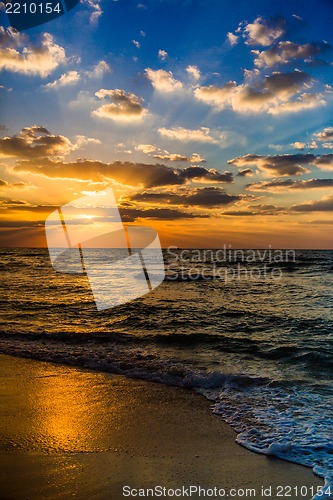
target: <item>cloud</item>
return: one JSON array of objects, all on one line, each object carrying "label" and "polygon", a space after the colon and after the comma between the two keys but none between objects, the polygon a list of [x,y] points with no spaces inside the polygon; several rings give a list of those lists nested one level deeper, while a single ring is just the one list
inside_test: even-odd
[{"label": "cloud", "polygon": [[251,176],[253,175],[253,170],[249,168],[245,169],[243,169],[238,172],[237,175],[238,177],[242,177]]},{"label": "cloud", "polygon": [[107,73],[111,72],[111,68],[107,62],[103,60],[100,60],[90,71],[86,71],[85,74],[90,78],[94,78],[98,79],[103,77],[105,73]]},{"label": "cloud", "polygon": [[317,149],[317,147],[318,147],[316,142],[312,140],[310,143],[306,143],[298,141],[295,142],[290,145],[290,146],[294,148],[294,149],[303,150],[306,148],[313,149]]},{"label": "cloud", "polygon": [[174,205],[191,206],[210,207],[225,206],[240,200],[242,196],[236,195],[228,195],[224,189],[213,187],[205,187],[191,190],[191,191],[167,193],[150,193],[152,192],[137,193],[129,197],[130,201],[135,201],[154,204],[159,203],[164,203]]},{"label": "cloud", "polygon": [[187,202],[191,205],[196,205],[210,207],[222,206],[230,204],[241,199],[241,196],[237,195],[228,195],[223,189],[215,187],[206,187],[197,189],[194,194],[192,194],[187,197]]},{"label": "cloud", "polygon": [[69,139],[61,135],[52,135],[45,127],[33,125],[35,126],[23,128],[19,135],[15,135],[11,137],[5,137],[0,139],[0,157],[7,158],[24,158],[31,159],[49,156],[60,156],[65,155],[74,150],[76,147]]},{"label": "cloud", "polygon": [[0,179],[0,189],[4,188],[5,189],[22,189],[26,188],[31,187],[31,184],[22,181],[16,182],[9,182],[3,179]]},{"label": "cloud", "polygon": [[174,79],[172,71],[166,71],[162,69],[157,70],[153,70],[148,67],[145,71],[148,78],[151,82],[155,90],[162,93],[168,93],[172,92],[177,91],[183,88],[183,84],[178,80]]},{"label": "cloud", "polygon": [[195,97],[200,100],[218,109],[222,109],[231,104],[231,99],[234,93],[237,88],[237,82],[231,81],[220,87],[212,85],[204,87],[198,87],[194,92]]},{"label": "cloud", "polygon": [[235,81],[230,81],[220,87],[212,85],[205,87],[198,87],[194,92],[195,97],[200,100],[211,106],[218,111],[230,106],[235,112],[242,113],[269,113],[275,115],[285,113],[296,112],[326,104],[323,94],[318,94],[300,93],[304,88],[308,88],[311,84],[311,78],[307,73],[300,71],[295,71],[287,73],[275,72],[268,76],[265,76],[262,81],[257,81],[252,84],[246,83],[237,85]]},{"label": "cloud", "polygon": [[291,210],[298,212],[332,212],[333,210],[333,196],[331,193],[331,195],[324,197],[322,200],[305,202],[305,203],[299,205],[295,205],[291,207]]},{"label": "cloud", "polygon": [[233,46],[237,45],[239,38],[240,37],[236,35],[231,32],[228,32],[227,35],[227,40],[231,46]]},{"label": "cloud", "polygon": [[56,161],[47,158],[19,161],[13,169],[18,172],[28,172],[45,176],[51,178],[74,179],[93,182],[114,181],[130,186],[136,186],[140,185],[148,188],[169,185],[182,185],[190,181],[231,183],[233,179],[231,172],[220,173],[213,169],[206,169],[202,167],[189,167],[183,170],[174,168],[159,164],[152,165],[139,163],[123,162],[104,163],[99,161],[89,160],[79,160],[75,162],[65,163],[60,161]]},{"label": "cloud", "polygon": [[169,57],[167,52],[164,50],[160,49],[158,52],[158,58],[162,60],[163,61],[164,61]]},{"label": "cloud", "polygon": [[118,89],[112,90],[102,89],[95,93],[98,98],[111,100],[111,104],[104,104],[92,113],[102,119],[103,118],[111,119],[117,121],[122,121],[129,122],[141,120],[146,114],[147,110],[142,107],[143,100],[134,94],[132,93],[127,93],[123,90]]},{"label": "cloud", "polygon": [[202,182],[214,182],[229,183],[233,183],[233,176],[231,172],[226,171],[221,173],[214,169],[207,169],[203,167],[199,166],[192,166],[188,167],[181,171],[179,171],[179,175],[183,178],[187,180],[194,180]]},{"label": "cloud", "polygon": [[323,94],[316,94],[302,93],[295,101],[291,102],[287,102],[275,107],[270,110],[270,113],[274,115],[285,113],[299,112],[305,110],[317,108],[317,107],[326,105],[326,102],[324,98]]},{"label": "cloud", "polygon": [[7,29],[2,26],[0,26],[0,46],[3,47],[18,47],[25,44],[27,40],[27,36],[11,27],[7,28]]},{"label": "cloud", "polygon": [[326,189],[333,188],[333,179],[319,179],[299,180],[295,181],[290,179],[285,180],[275,179],[272,181],[264,181],[256,183],[247,184],[246,189],[250,191],[254,191],[275,192],[291,190],[298,190],[321,189]]},{"label": "cloud", "polygon": [[183,142],[191,142],[206,143],[220,145],[221,147],[226,146],[226,134],[222,132],[215,132],[211,131],[208,127],[202,127],[199,129],[188,129],[181,127],[177,127],[169,129],[165,128],[160,128],[158,131],[160,135],[169,139],[176,140]]},{"label": "cloud", "polygon": [[291,145],[294,149],[303,150],[306,146],[306,144],[302,142],[297,141],[291,144]]},{"label": "cloud", "polygon": [[317,156],[313,163],[320,169],[322,170],[331,171],[333,170],[333,154],[326,154],[318,156]]},{"label": "cloud", "polygon": [[254,63],[258,68],[272,67],[278,64],[286,64],[293,60],[307,60],[307,62],[314,57],[318,56],[327,51],[330,47],[327,42],[315,43],[308,43],[303,45],[294,43],[289,41],[280,41],[273,47],[265,51],[252,51],[256,56]]},{"label": "cloud", "polygon": [[188,65],[186,69],[187,72],[194,81],[198,81],[200,79],[201,75],[200,71],[198,67],[193,65]]},{"label": "cloud", "polygon": [[131,208],[120,208],[119,211],[123,222],[133,222],[138,219],[142,219],[169,220],[190,219],[197,218],[205,218],[209,215],[195,214],[181,211],[176,209],[164,208],[143,209]]},{"label": "cloud", "polygon": [[80,74],[76,71],[68,71],[68,72],[61,75],[60,78],[43,86],[46,89],[57,89],[57,88],[69,85],[73,85],[79,82],[81,78]]},{"label": "cloud", "polygon": [[249,154],[229,160],[228,163],[239,167],[245,167],[249,165],[255,165],[268,174],[281,176],[290,175],[299,175],[310,172],[301,165],[314,165],[318,168],[325,171],[333,171],[333,153],[320,155],[315,155],[311,153],[288,154],[272,156],[264,156],[252,154]]},{"label": "cloud", "polygon": [[[4,199],[0,201],[0,210],[13,211],[18,212],[22,211],[26,212],[27,211],[37,213],[50,213],[55,210],[59,208],[59,206],[53,205],[47,205],[31,204],[27,202],[20,200]],[[43,226],[45,224],[45,220],[44,222]]]},{"label": "cloud", "polygon": [[233,216],[241,216],[239,217],[248,216],[256,216],[260,215],[267,216],[273,216],[279,214],[283,209],[274,205],[264,205],[256,204],[258,205],[253,205],[249,207],[245,210],[232,210],[224,211],[222,215]]},{"label": "cloud", "polygon": [[327,127],[320,132],[313,135],[316,137],[316,139],[320,141],[333,140],[333,127]]},{"label": "cloud", "polygon": [[99,139],[87,137],[83,135],[77,135],[76,138],[76,149],[80,148],[86,145],[91,144],[100,145],[101,143],[101,141]]},{"label": "cloud", "polygon": [[101,1],[102,0],[81,0],[81,4],[82,3],[86,5],[91,9],[92,9],[92,12],[90,16],[90,23],[92,24],[96,24],[103,13],[103,11],[100,5]]},{"label": "cloud", "polygon": [[205,158],[201,155],[197,153],[194,153],[190,156],[183,155],[179,153],[171,153],[166,150],[162,150],[154,145],[148,144],[142,144],[135,147],[136,150],[152,156],[157,159],[165,160],[173,162],[180,162],[201,163],[206,162]]},{"label": "cloud", "polygon": [[136,150],[142,152],[146,154],[150,154],[156,152],[157,150],[156,146],[149,144],[142,144],[135,147]]},{"label": "cloud", "polygon": [[0,54],[0,70],[4,70],[16,73],[21,73],[28,76],[37,75],[43,77],[47,76],[61,64],[66,63],[66,54],[64,48],[54,42],[53,36],[48,33],[44,33],[41,37],[39,46],[34,46],[30,44],[26,47],[20,48],[16,45],[16,49],[12,47],[21,42],[22,38],[17,36],[15,31],[11,30],[6,32],[5,36],[2,31]]},{"label": "cloud", "polygon": [[287,176],[294,175],[301,175],[310,171],[300,165],[314,164],[316,157],[312,154],[290,154],[271,156],[263,156],[251,154],[247,154],[247,155],[233,159],[227,162],[238,167],[245,167],[249,165],[256,165],[261,170],[271,175]]},{"label": "cloud", "polygon": [[200,155],[196,153],[194,153],[190,156],[183,155],[178,153],[169,153],[168,151],[164,150],[163,152],[159,152],[153,155],[155,157],[153,158],[175,162],[181,162],[198,163],[202,163],[206,162],[205,158]]},{"label": "cloud", "polygon": [[233,109],[241,113],[246,112],[258,113],[259,112],[268,112],[272,114],[278,114],[281,110],[282,106],[289,104],[289,100],[302,88],[310,81],[309,75],[303,72],[297,71],[290,73],[281,73],[277,72],[265,77],[263,81],[257,88],[244,85],[239,87],[233,97],[232,104]]},{"label": "cloud", "polygon": [[273,19],[265,20],[263,17],[259,16],[252,23],[248,23],[244,28],[244,35],[246,39],[246,43],[249,45],[256,45],[269,46],[279,38],[285,33],[285,22],[282,18],[277,19]]}]

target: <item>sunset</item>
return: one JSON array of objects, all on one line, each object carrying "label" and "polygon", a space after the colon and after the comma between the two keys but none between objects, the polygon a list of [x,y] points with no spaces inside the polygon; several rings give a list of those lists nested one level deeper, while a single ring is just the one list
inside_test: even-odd
[{"label": "sunset", "polygon": [[283,498],[317,500],[333,498],[332,384],[333,156],[333,71],[332,1],[194,0],[64,0],[13,2],[0,0],[0,266],[1,273],[0,386],[0,499],[121,499],[126,498]]},{"label": "sunset", "polygon": [[[86,193],[114,188],[123,220],[129,224],[150,225],[158,229],[163,246],[218,247],[225,243],[248,248],[273,246],[332,249],[331,231],[333,148],[332,110],[331,25],[324,9],[302,8],[301,16],[285,2],[277,12],[265,4],[264,16],[256,15],[260,2],[253,7],[244,4],[233,12],[227,2],[213,1],[208,8],[201,3],[151,2],[145,5],[127,1],[105,3],[87,2],[66,15],[66,30],[63,18],[20,34],[10,27],[1,27],[1,171],[1,238],[5,246],[45,247],[44,220],[53,209]],[[84,33],[78,28],[83,23]]]}]

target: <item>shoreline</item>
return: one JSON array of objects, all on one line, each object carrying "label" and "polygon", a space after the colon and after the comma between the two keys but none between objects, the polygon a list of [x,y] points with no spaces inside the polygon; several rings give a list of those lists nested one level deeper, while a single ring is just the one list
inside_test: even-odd
[{"label": "shoreline", "polygon": [[[212,413],[207,399],[189,390],[116,375],[0,354],[0,375],[1,391],[0,416],[2,423],[2,432],[0,452],[0,488],[3,499],[66,498],[70,496],[76,498],[121,499],[124,485],[134,488],[152,488],[159,485],[171,488],[194,485],[204,488],[235,489],[255,489],[256,498],[276,498],[277,486],[306,487],[309,495],[297,495],[290,498],[312,498],[312,489],[323,485],[323,481],[305,467],[249,451],[235,442],[236,432],[218,416]],[[272,497],[262,496],[261,487],[272,488]],[[194,494],[191,498],[200,498]]]}]

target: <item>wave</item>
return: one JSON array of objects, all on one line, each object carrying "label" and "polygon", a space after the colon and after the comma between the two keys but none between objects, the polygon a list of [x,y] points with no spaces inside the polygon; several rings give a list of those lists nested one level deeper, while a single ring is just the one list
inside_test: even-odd
[{"label": "wave", "polygon": [[256,377],[240,373],[230,374],[219,371],[210,371],[168,358],[162,358],[150,349],[133,346],[133,339],[123,336],[113,335],[112,340],[103,335],[93,340],[88,336],[84,341],[73,336],[60,335],[51,337],[42,335],[0,335],[0,353],[26,357],[122,375],[192,389],[214,402],[214,412],[218,414],[238,432],[237,442],[252,451],[275,456],[310,467],[329,484],[333,476],[333,448],[331,436],[331,429],[333,416],[331,403],[333,394],[333,390],[317,382],[311,385],[301,380],[277,381],[268,377]]}]

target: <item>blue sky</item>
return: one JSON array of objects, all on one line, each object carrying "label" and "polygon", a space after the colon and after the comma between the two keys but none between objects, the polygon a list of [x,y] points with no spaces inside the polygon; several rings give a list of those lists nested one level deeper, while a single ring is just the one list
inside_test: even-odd
[{"label": "blue sky", "polygon": [[[168,235],[175,231],[181,233],[190,218],[194,242],[202,237],[203,218],[209,227],[219,221],[224,228],[227,223],[231,235],[248,225],[251,217],[252,234],[260,228],[276,225],[277,231],[283,231],[287,246],[293,243],[287,228],[292,220],[297,234],[295,244],[300,245],[310,224],[321,246],[329,246],[331,242],[326,236],[333,206],[332,189],[332,58],[331,1],[288,2],[201,0],[156,0],[130,1],[84,0],[70,12],[51,22],[15,35],[8,25],[5,13],[0,11],[2,18],[1,108],[2,140],[0,151],[3,162],[0,168],[4,202],[20,200],[33,207],[62,204],[83,191],[111,186],[127,207],[129,223],[149,219]],[[116,160],[131,164],[123,167],[134,182],[104,172]],[[161,182],[155,163],[163,164],[168,171],[180,172],[175,184]],[[139,176],[137,163],[150,165],[156,184]],[[102,162],[104,166],[94,165],[96,172],[88,180],[83,159]],[[23,211],[13,208],[3,213],[3,219],[22,218]],[[143,195],[147,189],[161,197],[153,206]],[[182,171],[193,166],[204,170],[194,172],[183,175]],[[233,176],[226,183],[221,176],[226,170]],[[151,217],[151,208],[158,209],[161,216]],[[40,158],[35,147],[44,143]],[[45,140],[56,144],[53,149],[44,145]],[[68,175],[69,162],[76,175]],[[61,174],[57,177],[51,171],[55,166]],[[268,230],[267,245],[273,239]],[[142,212],[131,216],[130,209]],[[250,247],[255,238],[248,235]],[[220,245],[221,230],[215,244]],[[19,132],[27,127],[31,132]]]}]

